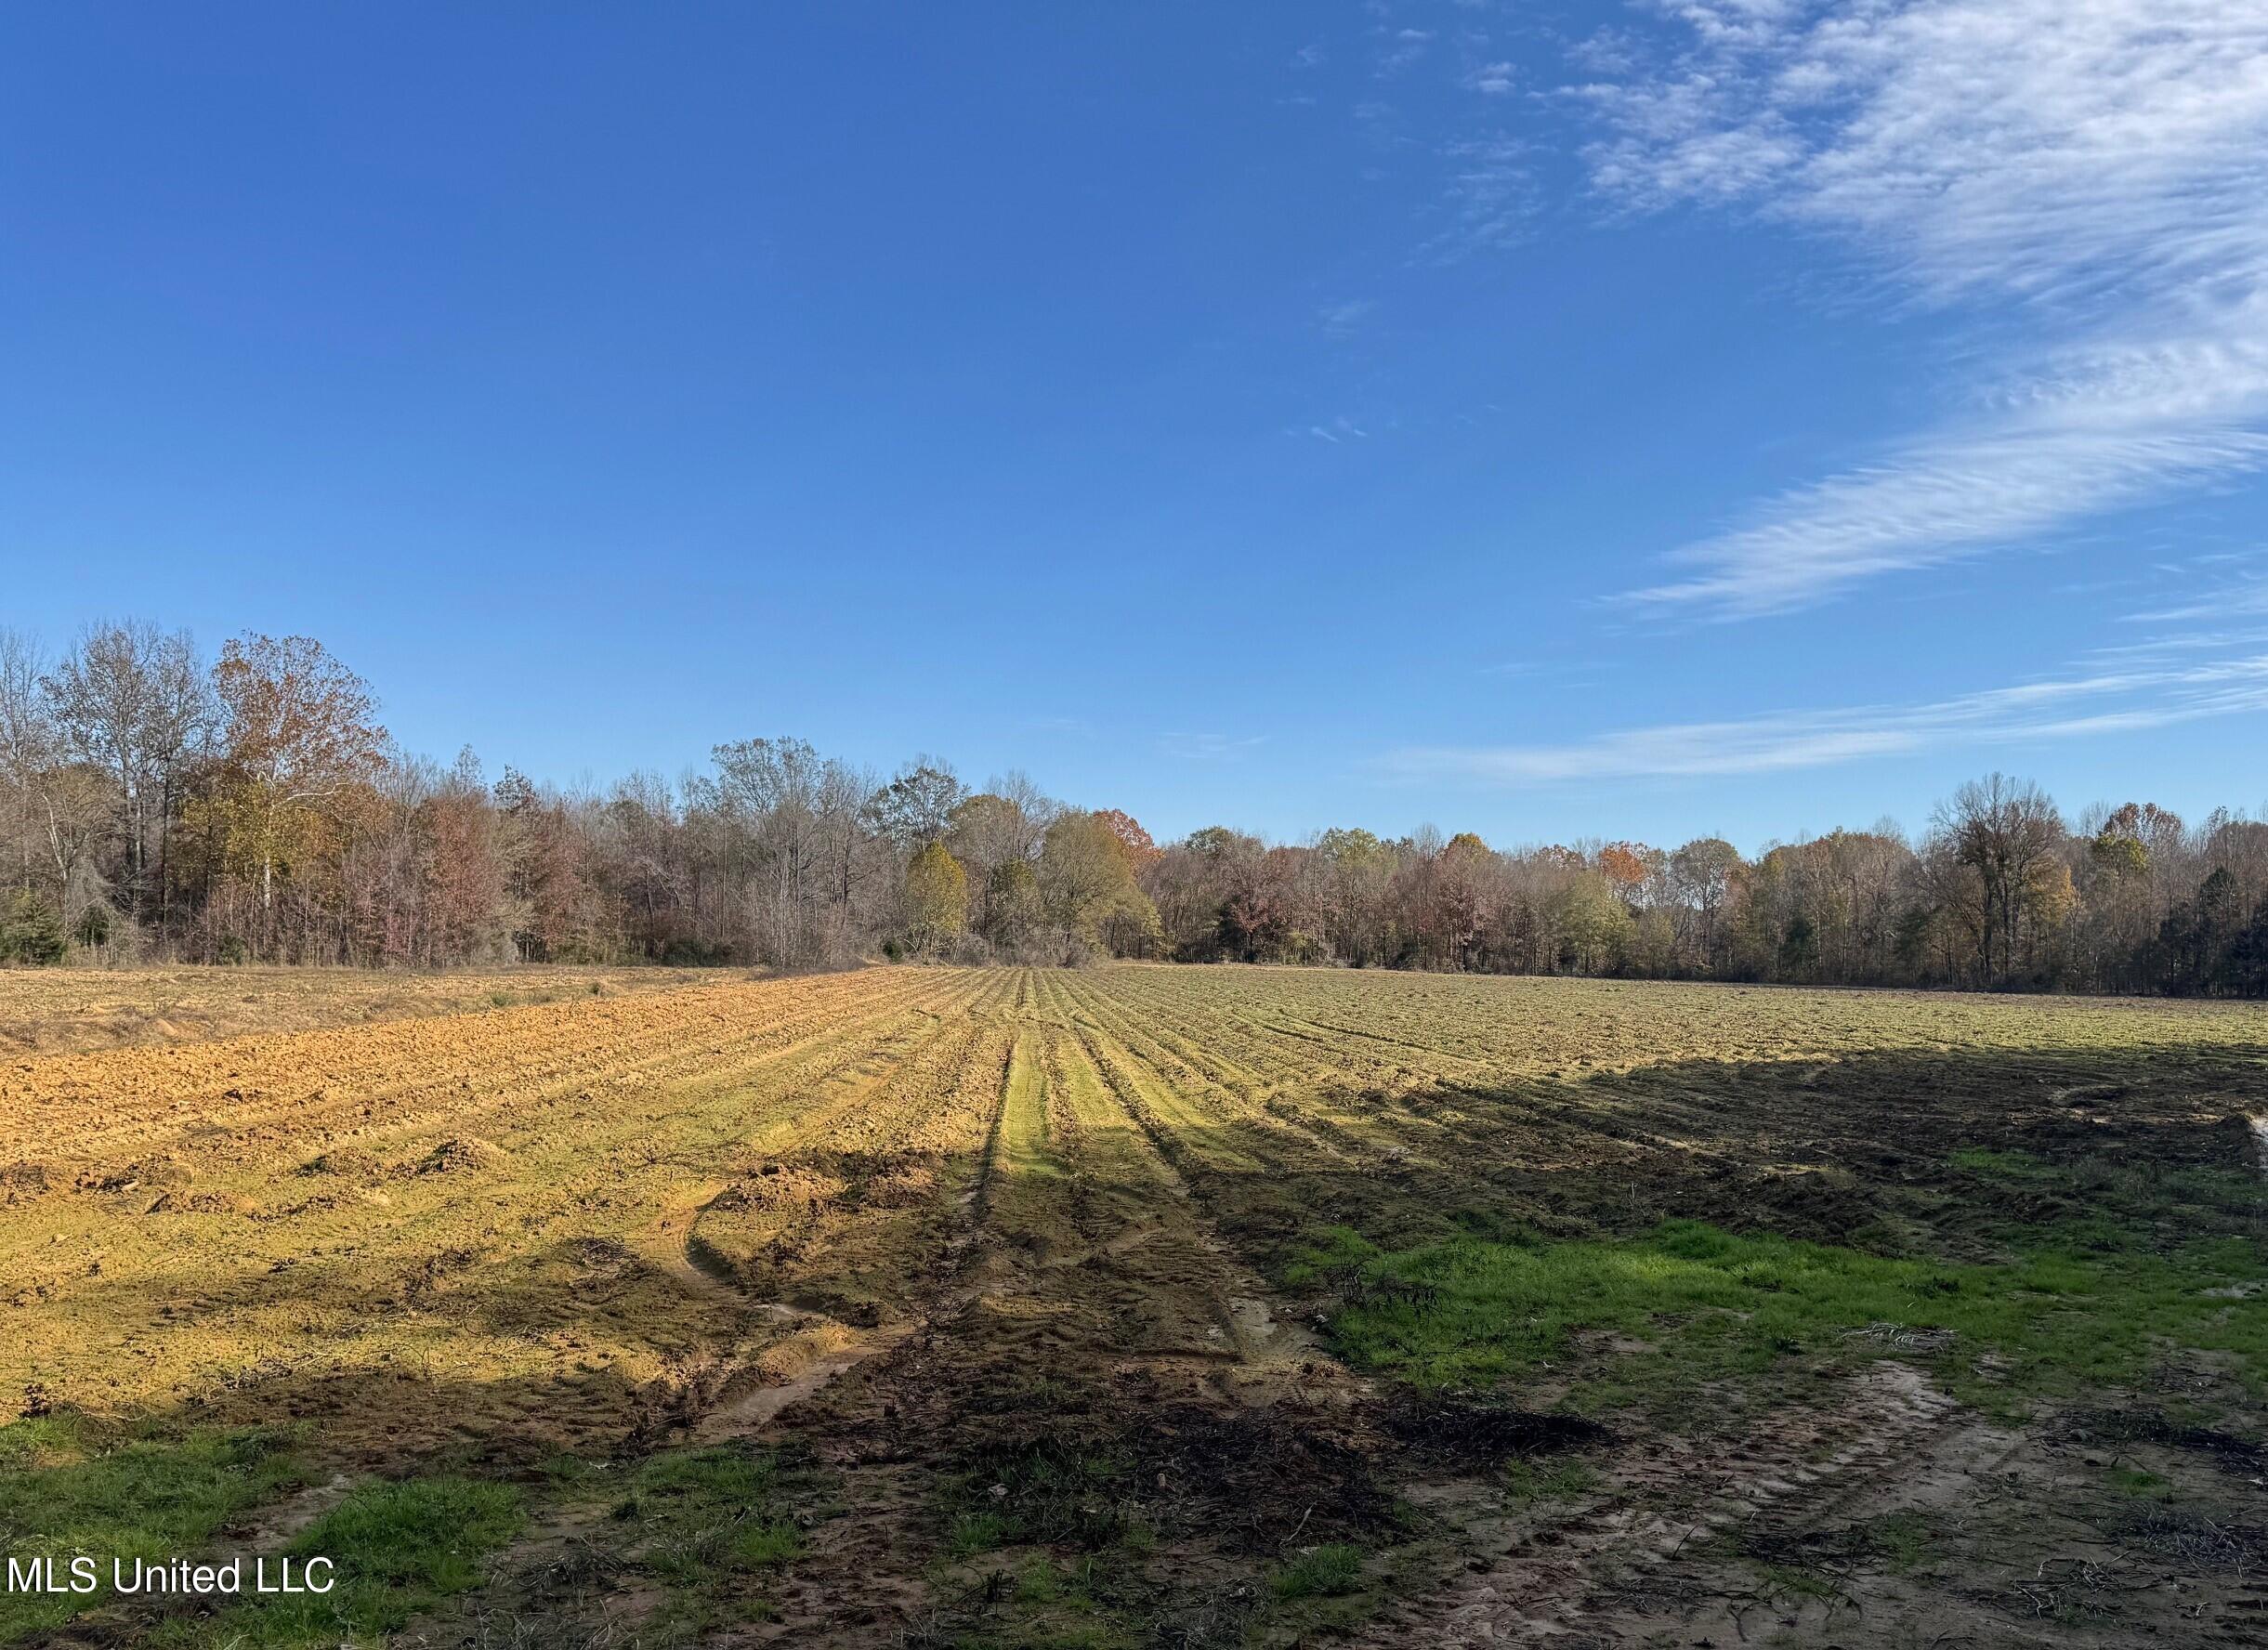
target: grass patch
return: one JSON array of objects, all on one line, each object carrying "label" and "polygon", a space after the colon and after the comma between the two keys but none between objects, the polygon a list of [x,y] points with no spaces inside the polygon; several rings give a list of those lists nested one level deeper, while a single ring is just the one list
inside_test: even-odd
[{"label": "grass patch", "polygon": [[1138,1624],[1155,1596],[1142,1579],[1137,1553],[1120,1547],[1067,1558],[1042,1552],[986,1572],[979,1578],[934,1571],[932,1583],[957,1599],[962,1613],[950,1642],[962,1650],[1127,1650],[1157,1639]]},{"label": "grass patch", "polygon": [[[2208,1292],[2261,1274],[2263,1245],[2250,1238],[2208,1238],[2156,1250],[2039,1243],[2002,1264],[1964,1264],[1887,1257],[1766,1235],[1736,1235],[1700,1223],[1672,1220],[1636,1238],[1557,1241],[1525,1233],[1455,1238],[1395,1252],[1379,1251],[1351,1229],[1335,1229],[1304,1259],[1304,1276],[1339,1279],[1344,1303],[1330,1322],[1341,1354],[1364,1368],[1393,1371],[1424,1388],[1484,1387],[1568,1359],[1580,1331],[1603,1330],[1645,1339],[1651,1350],[1620,1352],[1580,1397],[1603,1408],[1671,1402],[1706,1382],[1758,1376],[1788,1358],[1846,1359],[1892,1355],[1934,1367],[1948,1386],[1979,1402],[2060,1394],[2134,1380],[2166,1345],[2233,1354],[2256,1391],[2268,1368],[2268,1301],[2235,1301]],[[1975,1358],[1989,1350],[2000,1360],[1991,1380],[1975,1372]]]},{"label": "grass patch", "polygon": [[1015,1539],[1016,1525],[1010,1518],[995,1511],[958,1514],[950,1526],[947,1540],[948,1556],[956,1561],[1007,1545]]},{"label": "grass patch", "polygon": [[955,1559],[1007,1545],[1045,1544],[1095,1551],[1122,1540],[1134,1527],[1125,1496],[1126,1463],[1112,1452],[1052,1437],[983,1448],[949,1483],[945,1498],[948,1555]]},{"label": "grass patch", "polygon": [[1800,1566],[1750,1561],[1750,1566],[1755,1573],[1768,1600],[1782,1602],[1792,1599],[1829,1599],[1838,1596],[1840,1591],[1829,1578]]},{"label": "grass patch", "polygon": [[288,1434],[268,1429],[194,1432],[183,1437],[110,1435],[78,1415],[62,1413],[0,1426],[0,1552],[18,1559],[52,1555],[65,1562],[83,1553],[97,1557],[101,1590],[86,1596],[0,1592],[0,1642],[10,1642],[59,1625],[78,1611],[108,1602],[111,1557],[161,1561],[196,1552],[235,1518],[303,1485],[308,1479]]},{"label": "grass patch", "polygon": [[2060,1162],[2021,1151],[1967,1147],[1951,1153],[1950,1163],[1976,1183],[1973,1189],[2010,1210],[2004,1227],[2016,1241],[2048,1242],[2068,1250],[2098,1251],[2157,1245],[2169,1232],[2188,1238],[2255,1235],[2268,1224],[2268,1180],[2237,1170],[2169,1164],[2143,1156],[2113,1159],[2092,1154]]},{"label": "grass patch", "polygon": [[329,1558],[335,1566],[335,1584],[328,1593],[257,1599],[206,1620],[170,1622],[154,1642],[166,1644],[211,1644],[263,1650],[362,1643],[400,1630],[418,1615],[485,1580],[485,1559],[508,1542],[526,1522],[520,1494],[507,1485],[443,1476],[365,1483],[296,1538],[285,1551],[295,1559]]},{"label": "grass patch", "polygon": [[1597,1471],[1581,1462],[1573,1460],[1550,1461],[1517,1459],[1507,1463],[1502,1472],[1502,1481],[1508,1500],[1520,1505],[1573,1499],[1595,1487],[1601,1480]]},{"label": "grass patch", "polygon": [[2138,1499],[2163,1499],[2170,1495],[2171,1488],[2170,1481],[2157,1473],[2136,1468],[2115,1467],[2106,1473],[2109,1486],[2118,1495]]},{"label": "grass patch", "polygon": [[1299,1553],[1289,1563],[1276,1569],[1268,1578],[1268,1591],[1275,1599],[1286,1602],[1304,1598],[1342,1596],[1359,1590],[1363,1554],[1360,1549],[1342,1542],[1318,1546]]},{"label": "grass patch", "polygon": [[705,1591],[731,1572],[759,1570],[791,1561],[804,1551],[802,1531],[781,1506],[786,1478],[778,1451],[728,1446],[667,1452],[649,1459],[640,1469],[631,1498],[616,1509],[616,1520],[636,1525],[636,1558],[650,1574],[671,1585],[694,1591]]},{"label": "grass patch", "polygon": [[1931,1516],[1919,1512],[1904,1511],[1881,1516],[1867,1530],[1873,1549],[1880,1553],[1886,1567],[1894,1574],[1910,1574],[1926,1561],[1936,1532]]}]

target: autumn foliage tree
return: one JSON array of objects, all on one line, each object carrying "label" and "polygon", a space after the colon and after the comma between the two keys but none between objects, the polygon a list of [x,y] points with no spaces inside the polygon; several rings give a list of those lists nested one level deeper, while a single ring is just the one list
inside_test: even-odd
[{"label": "autumn foliage tree", "polygon": [[969,884],[964,870],[940,842],[933,840],[911,856],[906,871],[905,889],[910,935],[917,949],[933,950],[944,948],[965,931]]},{"label": "autumn foliage tree", "polygon": [[59,655],[0,629],[0,964],[251,959],[420,966],[486,961],[845,966],[893,946],[1030,962],[1118,957],[1518,973],[2268,995],[2268,823],[2219,810],[2195,822],[2145,801],[2091,807],[2069,826],[2039,788],[1996,775],[1960,790],[1917,842],[1890,823],[1766,845],[1751,858],[1713,835],[1665,851],[1631,840],[1508,846],[1422,827],[1397,838],[1350,826],[1289,844],[1215,824],[1161,844],[1125,809],[1068,807],[1015,770],[973,790],[935,755],[877,776],[789,737],[719,742],[707,767],[674,784],[644,771],[596,788],[540,783],[508,766],[492,788],[470,751],[448,767],[387,744],[369,687],[309,637],[242,636],[207,667],[189,636],[132,621],[93,626]]},{"label": "autumn foliage tree", "polygon": [[205,806],[227,868],[256,880],[265,940],[270,940],[277,883],[343,816],[340,805],[384,768],[384,731],[374,723],[374,703],[365,684],[310,637],[255,635],[228,641],[213,672],[213,688],[223,711],[221,777]]},{"label": "autumn foliage tree", "polygon": [[1157,910],[1135,877],[1135,850],[1108,818],[1095,813],[1067,813],[1048,829],[1043,839],[1038,883],[1047,909],[1072,944],[1121,955],[1140,955],[1156,941],[1159,926]]}]

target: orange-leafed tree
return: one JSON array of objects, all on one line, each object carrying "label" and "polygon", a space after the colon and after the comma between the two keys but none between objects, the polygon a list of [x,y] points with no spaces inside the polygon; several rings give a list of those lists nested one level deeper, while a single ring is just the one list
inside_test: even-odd
[{"label": "orange-leafed tree", "polygon": [[1162,856],[1148,832],[1135,819],[1121,809],[1111,808],[1096,811],[1093,817],[1110,831],[1125,847],[1130,867],[1137,876]]},{"label": "orange-leafed tree", "polygon": [[1608,844],[1599,849],[1596,856],[1596,867],[1625,898],[1632,897],[1647,878],[1658,855],[1656,851],[1643,845],[1625,841]]}]

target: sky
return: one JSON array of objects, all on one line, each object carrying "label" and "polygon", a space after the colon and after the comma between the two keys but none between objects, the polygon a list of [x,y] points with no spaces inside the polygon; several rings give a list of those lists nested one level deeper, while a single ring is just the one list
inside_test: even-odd
[{"label": "sky", "polygon": [[1720,833],[1745,846],[1927,813],[1960,780],[1996,768],[2040,780],[2063,802],[2268,803],[2268,0],[1736,0],[934,6],[16,6],[0,20],[0,622],[60,646],[95,621],[314,635],[370,681],[404,747],[573,784],[699,767],[717,741],[787,733],[878,770],[930,752],[975,780],[1016,766],[1072,802],[1129,809],[1162,839],[1216,821],[1292,841],[1331,824],[1477,831],[1494,844]]}]

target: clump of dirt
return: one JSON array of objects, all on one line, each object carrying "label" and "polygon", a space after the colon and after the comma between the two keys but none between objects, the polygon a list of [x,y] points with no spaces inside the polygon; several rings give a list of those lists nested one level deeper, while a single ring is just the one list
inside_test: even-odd
[{"label": "clump of dirt", "polygon": [[91,1169],[81,1172],[74,1184],[77,1190],[110,1193],[134,1190],[145,1186],[177,1186],[189,1184],[194,1177],[194,1171],[178,1157],[165,1154],[108,1170]]},{"label": "clump of dirt", "polygon": [[1602,1424],[1577,1415],[1543,1413],[1409,1392],[1383,1407],[1378,1418],[1381,1428],[1420,1456],[1467,1466],[1492,1467],[1505,1460],[1608,1443],[1614,1435]]},{"label": "clump of dirt", "polygon": [[2140,1442],[2203,1454],[2223,1472],[2255,1478],[2268,1469],[2268,1450],[2259,1444],[2219,1429],[2177,1423],[2157,1409],[2134,1408],[2130,1409],[2082,1409],[2067,1413],[2059,1431],[2060,1441],[2083,1444]]},{"label": "clump of dirt", "polygon": [[578,1265],[595,1275],[610,1277],[619,1275],[636,1257],[628,1246],[616,1239],[605,1238],[583,1237],[574,1239],[569,1246],[569,1252]]},{"label": "clump of dirt", "polygon": [[207,1192],[193,1193],[170,1191],[161,1194],[150,1206],[146,1213],[181,1212],[249,1215],[258,1212],[259,1205],[252,1198],[240,1195]]},{"label": "clump of dirt", "polygon": [[11,1206],[19,1202],[29,1202],[45,1196],[55,1185],[53,1172],[44,1163],[21,1159],[0,1168],[0,1207]]},{"label": "clump of dirt", "polygon": [[804,1210],[834,1200],[847,1189],[846,1181],[803,1164],[765,1163],[756,1175],[737,1182],[719,1194],[707,1207],[716,1211]]},{"label": "clump of dirt", "polygon": [[416,1269],[401,1281],[400,1288],[400,1299],[416,1301],[449,1290],[457,1277],[474,1267],[480,1256],[469,1248],[450,1248],[424,1258]]},{"label": "clump of dirt", "polygon": [[308,1176],[332,1175],[360,1179],[375,1179],[384,1173],[384,1167],[374,1154],[359,1147],[347,1146],[327,1150],[301,1165],[298,1173]]},{"label": "clump of dirt", "polygon": [[1050,1375],[974,1388],[956,1408],[956,1437],[938,1463],[950,1489],[947,1510],[981,1512],[1005,1521],[1011,1540],[1098,1549],[1137,1524],[1177,1548],[1277,1558],[1296,1543],[1374,1540],[1396,1526],[1396,1502],[1375,1464],[1380,1438],[1344,1408],[1301,1404],[1222,1408],[1168,1395],[1169,1388],[1139,1378],[1101,1385]]},{"label": "clump of dirt", "polygon": [[1287,1405],[1225,1412],[1192,1407],[1171,1407],[1126,1437],[1149,1482],[1204,1509],[1199,1525],[1229,1536],[1231,1545],[1252,1553],[1278,1553],[1291,1542],[1373,1537],[1394,1525],[1395,1502],[1342,1413]]},{"label": "clump of dirt", "polygon": [[488,1141],[470,1135],[443,1140],[427,1156],[412,1166],[412,1172],[425,1174],[499,1168],[510,1160],[509,1154]]},{"label": "clump of dirt", "polygon": [[936,1195],[938,1182],[936,1168],[919,1160],[908,1160],[894,1165],[875,1176],[866,1185],[865,1201],[875,1208],[910,1208],[925,1204]]}]

